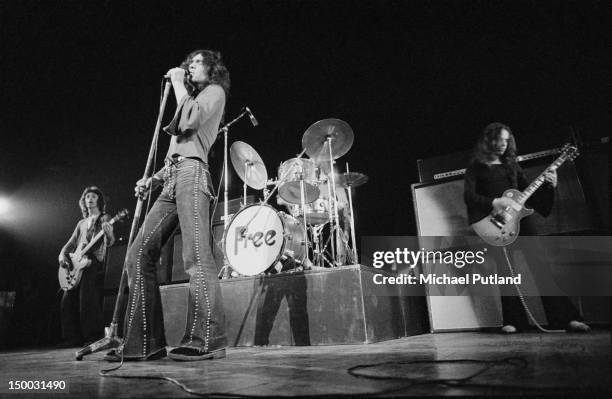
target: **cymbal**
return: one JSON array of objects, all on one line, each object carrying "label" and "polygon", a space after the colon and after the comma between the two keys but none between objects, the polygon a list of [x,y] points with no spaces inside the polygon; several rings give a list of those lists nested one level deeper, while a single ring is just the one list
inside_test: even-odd
[{"label": "cymbal", "polygon": [[318,163],[326,161],[330,161],[328,138],[331,138],[331,146],[333,159],[337,159],[347,153],[353,144],[354,136],[352,129],[347,123],[339,119],[333,118],[318,121],[313,124],[307,129],[302,138],[302,145],[309,157]]},{"label": "cymbal", "polygon": [[266,167],[258,153],[247,143],[240,141],[235,141],[230,148],[230,157],[234,168],[239,177],[250,187],[254,189],[260,190],[264,188],[268,179]]},{"label": "cymbal", "polygon": [[335,180],[337,186],[340,186],[345,188],[356,187],[360,186],[364,184],[368,181],[368,177],[365,174],[357,172],[347,172],[349,173],[344,173],[336,177]]}]

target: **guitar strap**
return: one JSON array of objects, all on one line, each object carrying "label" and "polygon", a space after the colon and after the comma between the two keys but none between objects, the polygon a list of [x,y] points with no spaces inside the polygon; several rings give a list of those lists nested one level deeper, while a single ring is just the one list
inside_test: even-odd
[{"label": "guitar strap", "polygon": [[[101,213],[95,220],[88,228],[86,232],[86,245],[88,245],[97,232],[100,231],[101,227],[102,219],[105,213]],[[89,256],[97,250],[100,244],[99,242],[98,244],[93,246],[88,252],[87,255]]]}]

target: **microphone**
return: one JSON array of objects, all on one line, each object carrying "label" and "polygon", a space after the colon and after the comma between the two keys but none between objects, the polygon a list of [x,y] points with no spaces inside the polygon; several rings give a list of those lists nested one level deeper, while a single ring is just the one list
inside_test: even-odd
[{"label": "microphone", "polygon": [[[190,79],[191,75],[188,69],[184,68],[181,68],[185,70],[185,81],[188,81]],[[167,74],[162,77],[165,79],[169,79],[172,77],[168,74]]]},{"label": "microphone", "polygon": [[245,107],[245,111],[248,113],[250,121],[254,127],[257,126],[258,126],[258,122],[251,111],[248,107]]}]

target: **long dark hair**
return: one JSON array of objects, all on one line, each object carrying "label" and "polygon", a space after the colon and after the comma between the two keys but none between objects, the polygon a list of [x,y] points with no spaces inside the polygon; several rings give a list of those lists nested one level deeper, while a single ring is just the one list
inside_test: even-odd
[{"label": "long dark hair", "polygon": [[102,192],[98,187],[94,186],[86,187],[82,195],[79,200],[79,205],[84,219],[88,217],[88,210],[85,203],[85,198],[88,193],[92,192],[98,195],[98,199],[97,204],[99,210],[101,214],[105,214],[105,203],[104,196]]},{"label": "long dark hair", "polygon": [[210,84],[218,84],[224,89],[226,96],[229,96],[230,86],[230,75],[228,70],[224,64],[220,52],[211,50],[201,49],[191,52],[181,64],[182,68],[187,69],[193,58],[199,54],[201,54],[203,59],[203,64],[208,67],[208,71],[207,71],[209,79],[204,85],[197,87],[192,83],[186,86],[190,95],[194,95],[198,93]]},{"label": "long dark hair", "polygon": [[505,164],[511,164],[516,162],[517,151],[514,136],[511,130],[508,126],[498,122],[494,122],[486,126],[477,142],[473,152],[472,161],[487,164],[491,162],[495,157],[495,142],[499,137],[504,129],[508,131],[509,135],[508,145],[506,150],[500,158],[500,161]]}]

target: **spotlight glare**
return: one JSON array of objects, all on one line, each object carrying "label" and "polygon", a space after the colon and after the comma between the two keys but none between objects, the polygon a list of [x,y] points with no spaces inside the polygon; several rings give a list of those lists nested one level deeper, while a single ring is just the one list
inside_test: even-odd
[{"label": "spotlight glare", "polygon": [[0,215],[3,215],[9,212],[11,207],[11,204],[9,200],[5,198],[0,197]]}]

